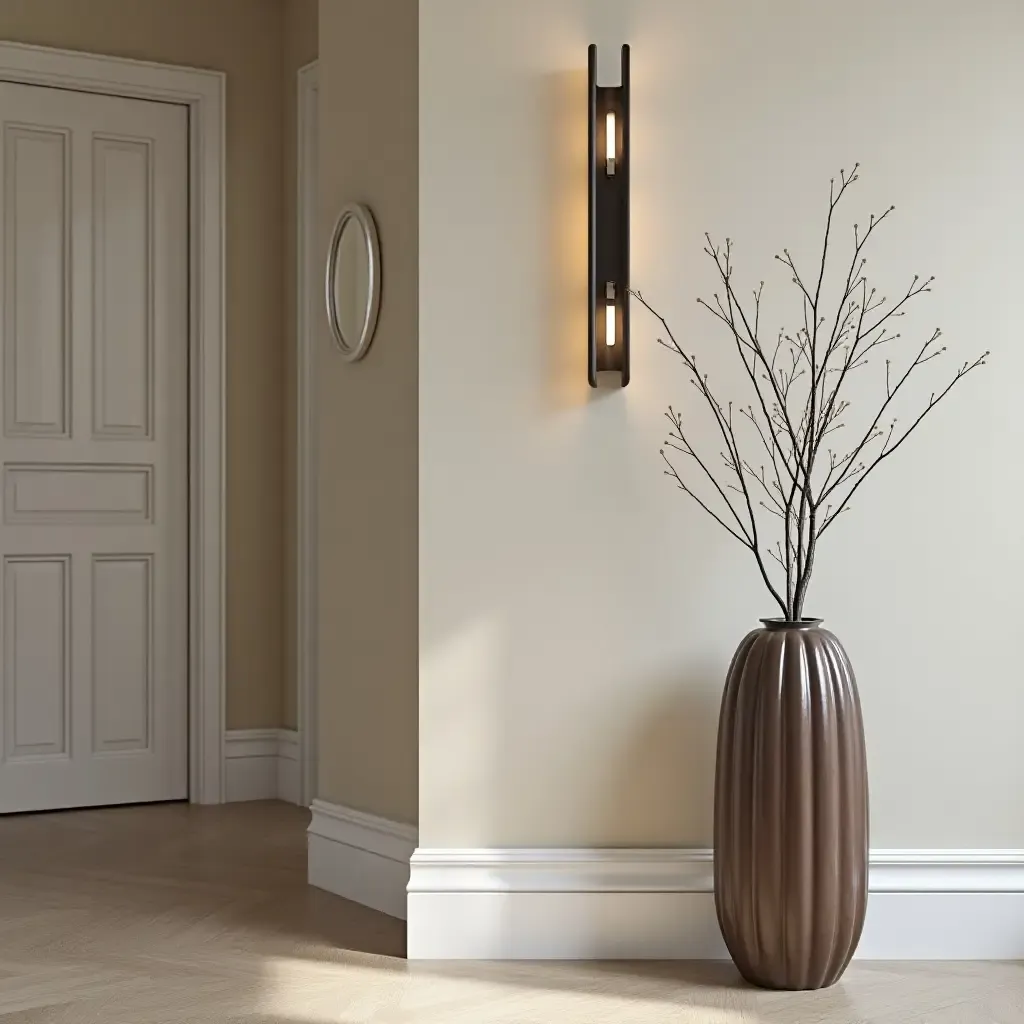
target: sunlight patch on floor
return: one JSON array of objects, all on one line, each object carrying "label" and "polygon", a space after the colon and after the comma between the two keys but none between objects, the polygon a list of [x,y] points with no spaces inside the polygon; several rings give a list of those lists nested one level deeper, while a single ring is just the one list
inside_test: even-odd
[{"label": "sunlight patch on floor", "polygon": [[321,963],[279,957],[263,964],[261,995],[255,1010],[260,1014],[294,1024],[355,1024],[366,1021],[414,1020],[419,1024],[458,1022],[521,1022],[524,1018],[557,1020],[563,1024],[596,1024],[606,1021],[618,1024],[646,1024],[669,1011],[678,1024],[759,1024],[764,1018],[750,1011],[705,1005],[698,987],[666,986],[666,992],[657,994],[631,991],[650,986],[650,979],[582,972],[574,965],[564,965],[564,986],[558,982],[559,968],[548,964],[541,968],[547,984],[531,984],[510,964],[508,980],[501,979],[501,966],[480,964],[480,977],[472,977],[472,965],[461,964],[454,978],[446,965],[410,964],[391,959],[372,966],[349,962]]}]

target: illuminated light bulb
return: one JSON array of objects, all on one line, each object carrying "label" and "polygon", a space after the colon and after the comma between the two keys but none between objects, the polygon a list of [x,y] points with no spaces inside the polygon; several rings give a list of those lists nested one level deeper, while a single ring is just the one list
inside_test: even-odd
[{"label": "illuminated light bulb", "polygon": [[606,172],[610,176],[615,175],[616,141],[616,118],[614,112],[608,112],[606,116]]},{"label": "illuminated light bulb", "polygon": [[606,286],[606,314],[605,339],[607,347],[613,347],[616,343],[616,319],[615,296],[615,285],[609,281]]}]

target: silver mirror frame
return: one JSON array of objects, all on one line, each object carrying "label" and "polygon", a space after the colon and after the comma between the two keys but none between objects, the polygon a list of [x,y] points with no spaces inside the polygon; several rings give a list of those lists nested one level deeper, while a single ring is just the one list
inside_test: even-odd
[{"label": "silver mirror frame", "polygon": [[[354,362],[364,358],[373,338],[379,310],[381,286],[381,267],[378,235],[373,217],[368,207],[360,203],[350,203],[343,207],[334,226],[328,250],[325,275],[325,296],[328,321],[336,346],[347,361]],[[368,264],[368,291],[365,314],[358,338],[354,339],[346,338],[339,321],[334,284],[341,238],[350,221],[355,221],[366,247]]]}]

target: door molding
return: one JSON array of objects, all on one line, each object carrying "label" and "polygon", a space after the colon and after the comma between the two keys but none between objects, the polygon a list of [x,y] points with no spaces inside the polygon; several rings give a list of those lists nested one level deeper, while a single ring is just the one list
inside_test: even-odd
[{"label": "door molding", "polygon": [[223,750],[225,703],[224,445],[225,441],[224,186],[224,112],[225,74],[221,73],[12,43],[0,43],[0,80],[186,105],[189,115],[189,328],[189,792],[191,803],[222,803],[224,795]]},{"label": "door molding", "polygon": [[297,330],[297,375],[296,413],[297,417],[296,602],[296,674],[301,773],[301,804],[309,806],[317,794],[317,625],[318,621],[317,540],[317,473],[315,360],[317,275],[318,143],[318,65],[315,61],[298,70],[297,111],[297,279],[296,290]]}]

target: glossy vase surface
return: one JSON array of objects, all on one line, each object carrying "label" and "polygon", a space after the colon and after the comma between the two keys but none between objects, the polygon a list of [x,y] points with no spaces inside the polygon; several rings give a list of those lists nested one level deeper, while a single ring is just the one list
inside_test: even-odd
[{"label": "glossy vase surface", "polygon": [[861,935],[867,903],[868,859],[868,785],[861,709],[852,666],[839,640],[816,620],[794,622],[767,620],[740,643],[728,673],[720,715],[715,782],[714,853],[715,902],[720,927],[733,960],[746,980],[761,987],[792,990],[819,989],[836,983],[848,965]]}]

